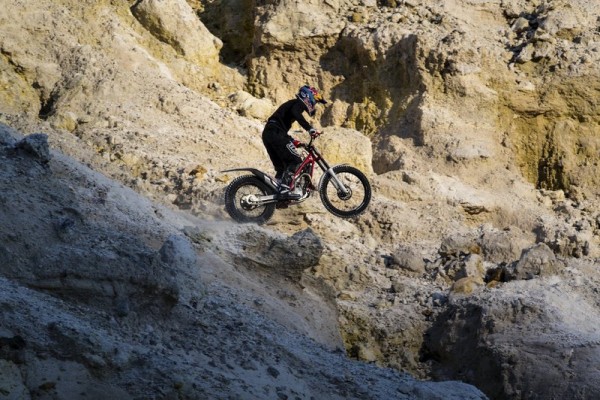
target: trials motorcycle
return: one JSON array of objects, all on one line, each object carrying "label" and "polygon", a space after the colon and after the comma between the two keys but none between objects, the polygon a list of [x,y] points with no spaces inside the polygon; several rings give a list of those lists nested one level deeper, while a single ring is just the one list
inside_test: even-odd
[{"label": "trials motorcycle", "polygon": [[[290,191],[301,194],[301,198],[292,200],[280,195],[280,185],[273,177],[255,168],[241,168],[229,169],[222,172],[231,172],[244,171],[252,174],[240,176],[232,180],[225,190],[225,209],[232,218],[238,222],[263,224],[271,218],[277,208],[283,208],[303,202],[317,191],[323,204],[327,210],[337,217],[346,218],[356,217],[366,210],[370,202],[372,193],[370,184],[365,174],[356,168],[346,164],[330,166],[319,152],[313,143],[320,134],[312,135],[308,143],[296,142],[296,146],[302,153],[303,161],[294,173],[290,186]],[[313,181],[315,166],[319,167],[323,173],[316,187]]]}]

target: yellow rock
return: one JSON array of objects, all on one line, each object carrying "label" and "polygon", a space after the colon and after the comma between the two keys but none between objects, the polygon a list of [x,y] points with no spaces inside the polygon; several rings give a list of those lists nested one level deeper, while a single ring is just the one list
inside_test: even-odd
[{"label": "yellow rock", "polygon": [[474,292],[478,287],[482,286],[481,280],[474,277],[466,277],[462,278],[455,282],[451,288],[451,292],[458,294],[470,294]]}]

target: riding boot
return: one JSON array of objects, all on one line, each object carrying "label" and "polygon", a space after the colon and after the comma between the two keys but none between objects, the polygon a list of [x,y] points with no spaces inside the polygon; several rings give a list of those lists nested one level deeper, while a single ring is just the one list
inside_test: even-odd
[{"label": "riding boot", "polygon": [[283,174],[277,195],[279,199],[294,200],[300,199],[303,195],[300,193],[296,193],[296,191],[291,190],[293,176],[293,172],[287,171]]}]

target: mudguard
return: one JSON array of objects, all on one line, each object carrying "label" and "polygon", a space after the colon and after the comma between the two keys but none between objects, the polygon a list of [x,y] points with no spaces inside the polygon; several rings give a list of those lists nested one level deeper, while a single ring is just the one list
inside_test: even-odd
[{"label": "mudguard", "polygon": [[235,172],[246,171],[251,173],[257,177],[262,181],[275,190],[277,190],[278,187],[276,182],[267,174],[257,169],[253,168],[236,168],[232,169],[228,169],[220,172]]}]

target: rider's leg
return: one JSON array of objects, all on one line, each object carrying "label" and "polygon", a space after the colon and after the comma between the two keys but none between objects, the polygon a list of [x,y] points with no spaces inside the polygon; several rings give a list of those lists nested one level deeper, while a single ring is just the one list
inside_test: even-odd
[{"label": "rider's leg", "polygon": [[284,178],[281,180],[290,187],[292,183],[291,181],[294,174],[302,162],[302,159],[293,143],[293,139],[290,135],[286,135],[287,141],[285,144],[285,150],[280,153],[280,157],[285,165],[285,169]]},{"label": "rider's leg", "polygon": [[275,177],[277,180],[281,180],[282,177],[285,170],[286,165],[284,161],[280,156],[281,150],[281,136],[285,136],[281,132],[277,127],[273,125],[267,124],[263,132],[262,137],[263,143],[271,161],[276,172]]},{"label": "rider's leg", "polygon": [[296,168],[303,161],[293,144],[293,138],[286,133],[270,128],[268,124],[263,133],[263,141],[275,168],[277,172],[276,178],[281,179],[280,195],[287,198],[294,199],[302,197],[289,191],[294,173]]},{"label": "rider's leg", "polygon": [[293,184],[292,180],[297,168],[301,165],[302,160],[297,151],[290,138],[289,142],[284,143],[284,145],[277,148],[280,150],[277,154],[278,159],[282,165],[281,172],[279,173],[282,184],[291,187]]}]

